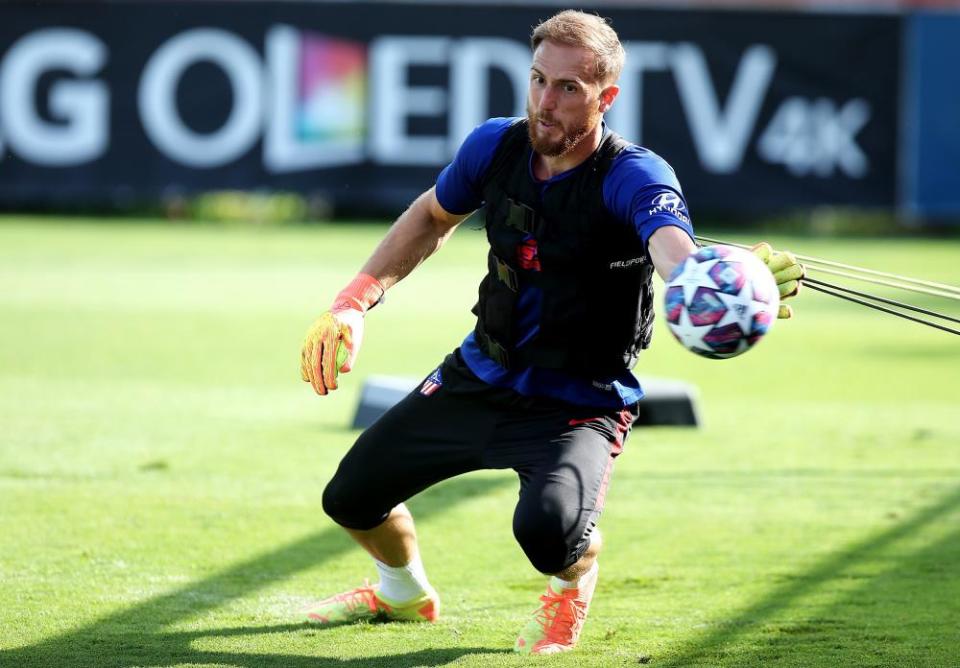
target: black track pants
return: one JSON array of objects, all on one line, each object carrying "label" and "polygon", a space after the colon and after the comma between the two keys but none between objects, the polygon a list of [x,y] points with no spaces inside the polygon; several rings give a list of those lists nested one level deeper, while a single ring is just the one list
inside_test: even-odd
[{"label": "black track pants", "polygon": [[558,573],[578,561],[589,545],[590,536],[602,509],[614,459],[620,452],[635,415],[630,409],[590,408],[547,399],[524,397],[509,389],[490,386],[475,377],[456,352],[448,356],[439,369],[362,434],[343,459],[323,495],[324,510],[339,524],[350,529],[372,529],[384,521],[392,508],[435,483],[472,470],[513,468],[520,477],[520,497],[513,516],[513,533],[535,568],[544,573]]}]

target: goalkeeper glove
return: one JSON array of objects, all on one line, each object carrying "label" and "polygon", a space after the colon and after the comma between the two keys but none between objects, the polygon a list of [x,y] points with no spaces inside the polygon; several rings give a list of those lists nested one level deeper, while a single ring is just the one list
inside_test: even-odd
[{"label": "goalkeeper glove", "polygon": [[767,242],[761,242],[752,247],[751,251],[764,262],[773,275],[779,292],[781,302],[778,313],[778,319],[786,319],[792,317],[793,312],[791,307],[782,303],[783,300],[796,296],[800,290],[801,280],[805,275],[805,270],[793,254],[788,251],[774,251]]},{"label": "goalkeeper glove", "polygon": [[355,363],[362,339],[364,313],[380,301],[385,289],[375,277],[360,273],[339,293],[330,309],[322,314],[309,328],[304,340],[301,357],[301,378],[310,383],[317,394],[324,395],[338,387],[337,377],[340,372],[349,372]]}]

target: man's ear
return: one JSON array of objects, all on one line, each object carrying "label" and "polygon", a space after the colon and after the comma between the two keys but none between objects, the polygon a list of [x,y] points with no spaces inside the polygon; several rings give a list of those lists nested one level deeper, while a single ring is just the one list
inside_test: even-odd
[{"label": "man's ear", "polygon": [[606,87],[600,91],[600,98],[599,111],[602,113],[606,112],[612,105],[620,90],[618,86],[614,84]]}]

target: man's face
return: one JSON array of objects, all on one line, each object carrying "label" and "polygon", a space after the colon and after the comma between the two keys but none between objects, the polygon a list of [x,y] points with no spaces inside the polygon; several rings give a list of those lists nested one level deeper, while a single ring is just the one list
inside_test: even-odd
[{"label": "man's face", "polygon": [[583,47],[570,46],[543,41],[534,52],[531,68],[527,110],[531,144],[537,153],[550,157],[561,156],[573,150],[596,126],[618,90],[615,85],[604,88],[595,78],[595,55]]}]

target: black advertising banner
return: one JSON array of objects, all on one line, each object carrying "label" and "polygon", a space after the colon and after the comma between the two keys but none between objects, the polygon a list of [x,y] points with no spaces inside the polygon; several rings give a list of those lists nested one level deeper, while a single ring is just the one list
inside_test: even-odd
[{"label": "black advertising banner", "polygon": [[[432,184],[465,135],[486,117],[523,114],[530,59],[527,41],[531,26],[553,12],[545,8],[347,3],[221,2],[6,4],[0,6],[0,205],[60,201],[120,201],[215,189],[268,188],[322,194],[344,208],[383,212],[406,203]],[[759,211],[820,204],[891,206],[895,198],[900,18],[891,16],[601,9],[596,11],[611,18],[629,54],[618,99],[606,118],[613,129],[663,155],[675,167],[693,211]]]}]

